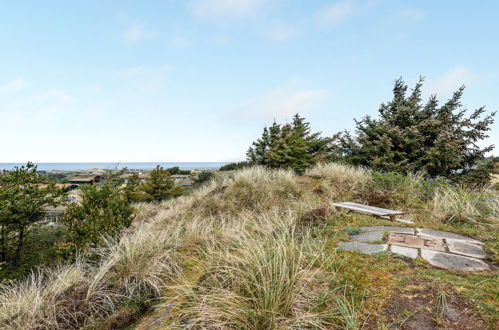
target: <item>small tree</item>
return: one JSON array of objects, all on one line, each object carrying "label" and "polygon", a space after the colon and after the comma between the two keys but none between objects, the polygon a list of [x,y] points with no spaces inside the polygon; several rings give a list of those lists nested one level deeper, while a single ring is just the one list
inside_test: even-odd
[{"label": "small tree", "polygon": [[199,173],[195,179],[195,183],[199,185],[209,181],[213,179],[215,176],[215,174],[211,171],[201,171],[203,172]]},{"label": "small tree", "polygon": [[64,201],[65,192],[61,189],[56,188],[55,183],[37,173],[37,166],[28,162],[26,166],[16,167],[10,171],[4,170],[0,175],[0,261],[7,261],[16,264],[18,263],[23,250],[26,237],[37,221],[42,218],[44,209],[51,206],[54,207],[60,204]]},{"label": "small tree", "polygon": [[249,162],[245,161],[240,161],[242,162],[235,162],[229,163],[220,167],[219,171],[229,171],[242,169],[247,167],[250,166]]},{"label": "small tree", "polygon": [[178,175],[176,174],[184,175],[188,175],[192,172],[189,170],[182,170],[177,166],[169,168],[165,169],[172,175]]},{"label": "small tree", "polygon": [[493,145],[481,149],[477,143],[487,137],[486,132],[490,129],[495,113],[483,116],[485,111],[484,106],[475,110],[470,115],[466,117],[466,109],[462,107],[460,100],[464,91],[464,87],[459,88],[448,101],[440,106],[436,96],[432,95],[426,103],[422,103],[421,92],[423,78],[418,82],[411,93],[407,94],[408,86],[399,78],[394,84],[392,100],[379,106],[379,119],[374,119],[368,116],[356,122],[356,136],[346,132],[335,135],[337,156],[356,164],[368,166],[384,171],[410,172],[421,171],[433,177],[439,176],[455,178],[471,175],[487,152],[492,151]]},{"label": "small tree", "polygon": [[321,137],[321,133],[311,133],[309,123],[302,117],[296,114],[290,124],[279,125],[275,122],[269,128],[265,127],[261,138],[254,142],[247,152],[247,159],[250,164],[262,165],[273,168],[290,168],[294,170],[298,173],[302,173],[308,168],[319,162],[329,160],[331,156],[331,147],[332,139]]},{"label": "small tree", "polygon": [[101,184],[85,186],[81,188],[81,202],[70,204],[67,208],[65,213],[63,222],[67,227],[65,242],[59,245],[59,251],[62,256],[67,257],[74,257],[77,251],[86,251],[87,249],[99,246],[104,236],[115,236],[122,232],[122,230],[130,226],[134,217],[132,207],[126,199],[123,193],[114,185],[108,181]]},{"label": "small tree", "polygon": [[155,169],[150,172],[148,178],[143,182],[141,182],[139,176],[135,174],[131,176],[125,189],[127,197],[131,201],[148,201],[146,202],[161,201],[170,198],[179,196],[183,194],[183,188],[175,185],[175,183],[169,172],[162,167],[158,165]]}]

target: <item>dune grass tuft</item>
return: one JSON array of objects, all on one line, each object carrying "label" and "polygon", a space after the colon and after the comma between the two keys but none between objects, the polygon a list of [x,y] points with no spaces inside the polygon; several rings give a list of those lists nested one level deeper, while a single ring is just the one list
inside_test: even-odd
[{"label": "dune grass tuft", "polygon": [[[333,280],[340,272],[348,272],[334,252],[338,239],[347,235],[342,229],[352,227],[352,215],[334,213],[327,204],[332,201],[348,200],[360,202],[374,201],[412,211],[422,225],[469,223],[497,223],[499,201],[496,193],[490,190],[473,190],[425,180],[421,175],[399,176],[335,163],[318,165],[301,176],[285,170],[270,170],[260,167],[254,167],[219,176],[188,195],[158,204],[136,204],[136,221],[121,237],[106,240],[104,246],[97,250],[98,261],[85,263],[81,261],[51,270],[40,270],[22,281],[3,286],[0,293],[0,325],[5,328],[64,329],[68,328],[97,327],[105,320],[119,317],[133,304],[141,312],[156,304],[169,306],[172,310],[163,326],[171,328],[242,328],[259,329],[314,328],[322,329],[339,328],[356,329],[360,327],[365,316],[362,311],[364,305],[353,299],[352,292],[357,295],[364,277],[352,270],[339,281]],[[371,223],[366,217],[360,217],[363,225]],[[342,227],[329,226],[340,223]],[[348,288],[350,295],[341,288]]]}]

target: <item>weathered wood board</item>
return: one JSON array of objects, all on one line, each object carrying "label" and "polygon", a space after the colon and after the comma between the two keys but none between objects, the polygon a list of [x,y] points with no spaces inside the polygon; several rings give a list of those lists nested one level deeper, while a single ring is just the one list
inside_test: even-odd
[{"label": "weathered wood board", "polygon": [[340,203],[331,203],[332,206],[346,209],[357,212],[371,215],[379,217],[384,217],[388,216],[392,221],[396,220],[394,216],[404,214],[404,212],[376,207],[356,203],[352,202],[342,202]]}]

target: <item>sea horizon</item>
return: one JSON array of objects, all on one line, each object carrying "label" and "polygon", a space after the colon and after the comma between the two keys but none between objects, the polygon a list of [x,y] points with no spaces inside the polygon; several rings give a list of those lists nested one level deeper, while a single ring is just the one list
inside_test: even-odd
[{"label": "sea horizon", "polygon": [[[121,169],[126,168],[132,170],[147,170],[152,169],[159,165],[165,168],[178,167],[183,170],[217,170],[222,166],[230,162],[33,162],[39,171],[43,171],[62,170],[60,171],[103,169]],[[0,170],[12,170],[14,167],[19,166],[26,165],[26,163],[19,163],[15,162],[7,163],[0,163]]]}]

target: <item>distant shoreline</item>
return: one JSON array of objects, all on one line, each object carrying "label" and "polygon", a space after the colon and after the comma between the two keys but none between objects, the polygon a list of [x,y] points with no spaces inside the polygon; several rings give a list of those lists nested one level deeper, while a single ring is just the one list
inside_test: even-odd
[{"label": "distant shoreline", "polygon": [[[125,168],[139,170],[149,170],[159,165],[165,168],[178,167],[184,170],[217,170],[222,166],[230,162],[90,162],[86,163],[84,162],[52,163],[41,163],[35,163],[40,171],[45,171],[62,170],[60,171],[83,170],[81,171],[96,169],[120,169]],[[10,170],[17,166],[25,165],[27,163],[0,163],[0,170]]]}]

